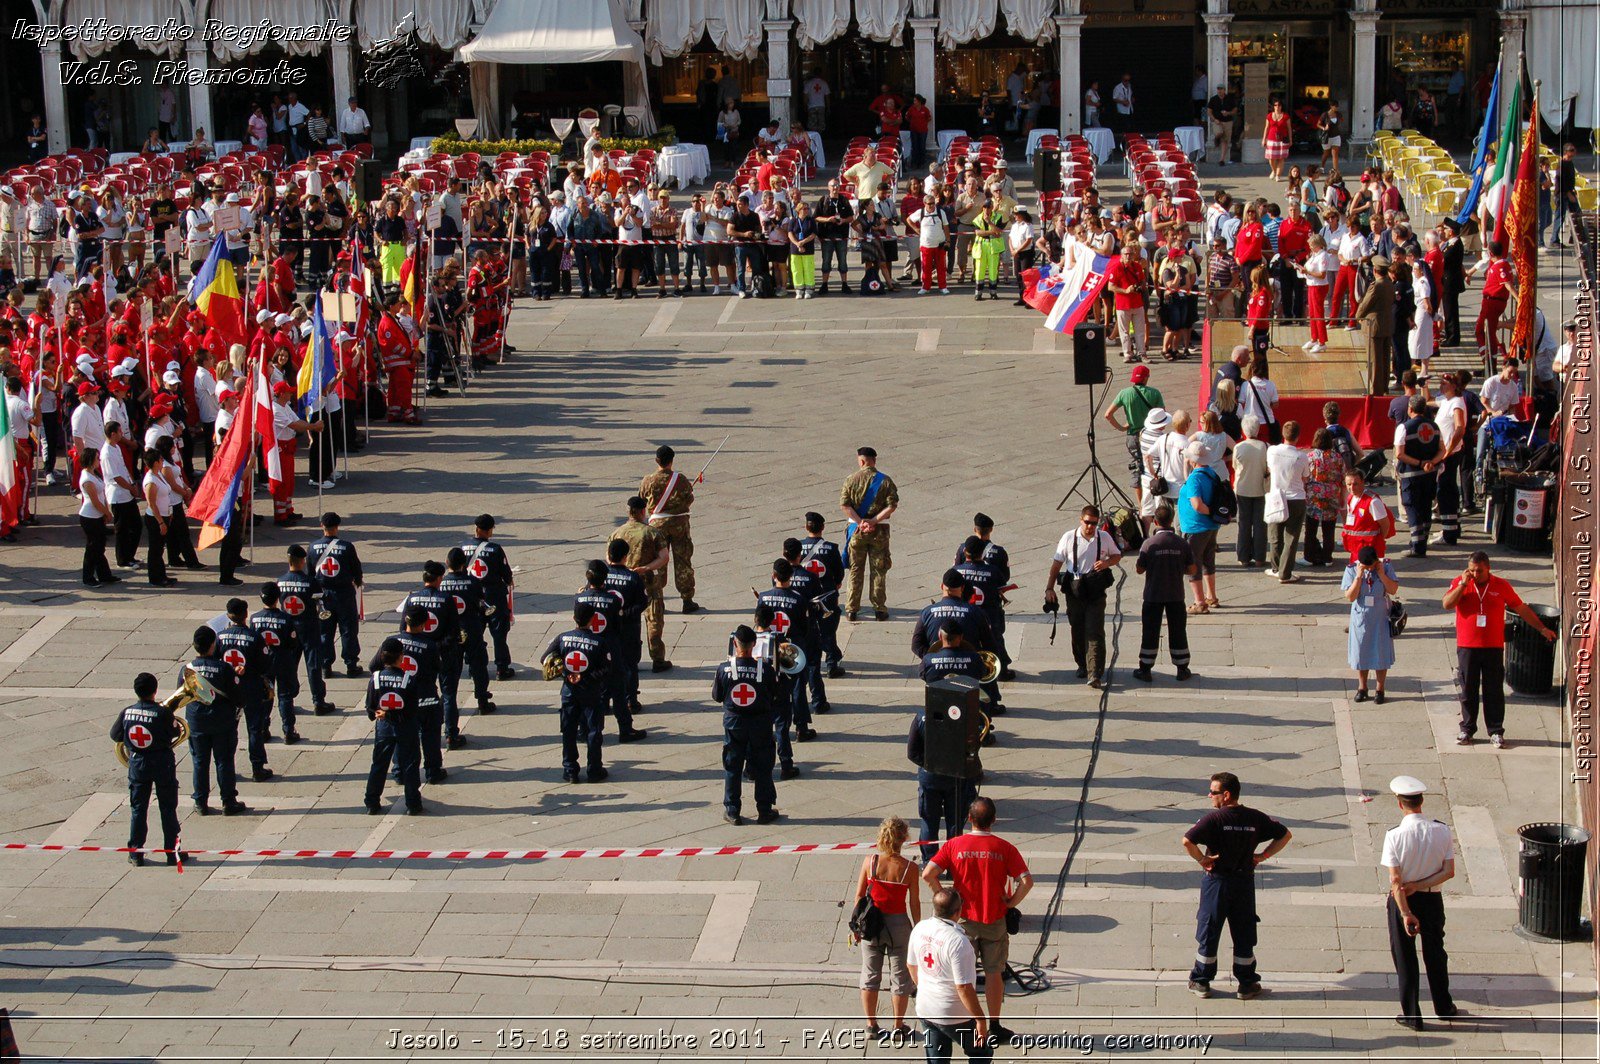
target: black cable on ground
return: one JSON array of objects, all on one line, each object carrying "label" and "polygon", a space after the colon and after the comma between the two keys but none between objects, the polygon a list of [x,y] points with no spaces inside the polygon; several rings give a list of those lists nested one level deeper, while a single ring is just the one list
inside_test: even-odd
[{"label": "black cable on ground", "polygon": [[[1090,790],[1102,745],[1107,714],[1110,684],[1102,685],[1093,736],[1072,823],[1071,840],[1066,857],[1055,879],[1054,888],[1045,910],[1039,941],[1029,963],[1020,967],[1008,965],[1006,970],[1024,996],[1051,988],[1048,973],[1042,961],[1055,925],[1059,918],[1065,889],[1076,856],[1087,834],[1086,809]],[[1126,570],[1119,570],[1110,643],[1104,665],[1104,675],[1109,677],[1117,660],[1122,624],[1122,596],[1127,577]]]}]

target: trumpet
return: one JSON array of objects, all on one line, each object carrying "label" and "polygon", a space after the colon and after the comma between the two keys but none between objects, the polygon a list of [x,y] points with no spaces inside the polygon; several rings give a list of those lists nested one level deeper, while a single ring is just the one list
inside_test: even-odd
[{"label": "trumpet", "polygon": [[998,681],[1002,668],[1000,660],[996,654],[986,651],[978,651],[977,655],[983,665],[985,670],[980,679],[984,683],[992,683]]},{"label": "trumpet", "polygon": [[[175,731],[170,745],[174,749],[187,742],[189,737],[189,729],[185,718],[176,715],[176,711],[194,702],[210,704],[216,696],[216,691],[209,681],[186,664],[181,672],[181,686],[158,704],[162,709],[174,715]],[[125,742],[117,742],[113,744],[117,761],[126,768],[130,759]]]},{"label": "trumpet", "polygon": [[541,663],[542,677],[547,681],[553,681],[561,678],[564,671],[560,659],[553,653],[544,658]]}]

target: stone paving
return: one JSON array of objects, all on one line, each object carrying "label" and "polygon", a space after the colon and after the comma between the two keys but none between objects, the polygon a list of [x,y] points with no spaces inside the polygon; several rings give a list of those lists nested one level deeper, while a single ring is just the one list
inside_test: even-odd
[{"label": "stone paving", "polygon": [[[1387,705],[1353,704],[1336,570],[1314,570],[1292,590],[1226,564],[1219,613],[1190,620],[1197,681],[1180,688],[1163,662],[1153,687],[1131,686],[1141,580],[1127,570],[1106,708],[1073,678],[1065,625],[1055,643],[1038,605],[1051,549],[1068,521],[1055,505],[1086,461],[1087,394],[1070,383],[1070,341],[1039,329],[1034,312],[953,296],[760,302],[724,298],[519,304],[511,335],[519,351],[462,400],[436,402],[426,429],[385,428],[326,505],[341,512],[370,572],[363,646],[370,651],[427,557],[442,557],[480,510],[495,512],[517,575],[516,682],[495,684],[499,715],[464,718],[471,745],[445,756],[450,780],[425,792],[432,816],[366,818],[359,805],[371,726],[358,711],[359,681],[332,681],[338,716],[303,718],[304,745],[269,748],[278,779],[241,788],[250,816],[184,820],[190,847],[520,848],[868,840],[883,815],[915,816],[915,774],[904,758],[905,727],[921,696],[909,650],[910,625],[978,509],[993,515],[1017,573],[1010,634],[1018,669],[984,786],[1039,879],[1012,951],[1019,964],[1036,957],[1048,990],[1007,1000],[1006,1018],[1021,1033],[1056,1038],[1029,1058],[1593,1059],[1595,981],[1587,945],[1537,945],[1516,936],[1515,826],[1569,809],[1560,704],[1512,695],[1507,751],[1455,748],[1451,626],[1437,599],[1482,534],[1399,569],[1411,615]],[[891,1056],[918,1052],[865,1046],[845,921],[856,857],[774,856],[496,863],[195,860],[180,874],[103,855],[8,853],[0,860],[0,993],[29,1059],[624,1059]],[[26,546],[9,548],[0,600],[0,727],[9,771],[0,780],[0,839],[119,845],[127,795],[105,732],[139,669],[171,677],[192,627],[219,613],[225,593],[199,573],[172,589],[87,593],[76,583],[77,527],[59,490]],[[889,622],[842,626],[849,677],[831,682],[818,742],[796,748],[805,775],[779,785],[782,823],[733,829],[720,821],[719,713],[708,701],[710,675],[779,543],[811,508],[830,516],[857,445],[873,444],[900,487]],[[673,443],[691,473],[729,435],[699,492],[694,522],[702,615],[667,615],[673,673],[643,681],[649,742],[607,749],[611,780],[577,787],[560,784],[555,686],[538,681],[536,661],[660,442]],[[1195,999],[1185,992],[1198,879],[1178,837],[1206,808],[1205,777],[1222,768],[1242,776],[1246,798],[1292,826],[1294,843],[1260,872],[1262,1000]],[[1427,807],[1457,831],[1459,875],[1447,886],[1451,964],[1465,1019],[1416,1035],[1398,1028],[1377,853],[1397,814],[1384,788],[1401,771],[1437,788]],[[1496,567],[1534,601],[1552,601],[1547,560],[1496,553]],[[1193,362],[1152,368],[1171,406],[1192,406],[1199,371]],[[250,581],[275,577],[291,534],[259,529]],[[1090,764],[1079,848],[1059,884]],[[1121,474],[1122,441],[1101,439],[1107,466]],[[1045,905],[1059,886],[1060,913],[1046,928]]]}]

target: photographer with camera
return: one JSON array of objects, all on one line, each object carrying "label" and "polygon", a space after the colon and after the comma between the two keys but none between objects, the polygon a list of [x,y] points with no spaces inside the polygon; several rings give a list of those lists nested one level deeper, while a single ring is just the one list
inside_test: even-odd
[{"label": "photographer with camera", "polygon": [[1099,689],[1104,682],[1106,593],[1115,581],[1114,569],[1122,555],[1111,535],[1100,526],[1101,515],[1098,507],[1090,503],[1082,508],[1079,526],[1063,534],[1053,557],[1046,583],[1044,612],[1055,613],[1058,608],[1057,586],[1065,599],[1073,654],[1080,679],[1087,678],[1088,686]]}]

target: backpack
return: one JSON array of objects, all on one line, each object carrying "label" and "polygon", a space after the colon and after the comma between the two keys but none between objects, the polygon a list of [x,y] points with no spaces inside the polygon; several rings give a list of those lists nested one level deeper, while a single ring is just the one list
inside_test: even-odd
[{"label": "backpack", "polygon": [[766,273],[759,273],[754,277],[753,289],[755,298],[762,299],[775,298],[775,283],[771,275]]},{"label": "backpack", "polygon": [[1122,553],[1126,554],[1138,550],[1145,538],[1142,526],[1136,514],[1128,507],[1119,507],[1111,513],[1110,530]]},{"label": "backpack", "polygon": [[1211,518],[1221,525],[1231,524],[1237,514],[1238,504],[1236,494],[1231,484],[1213,471],[1208,469],[1207,473],[1214,481],[1211,500],[1209,505]]}]

